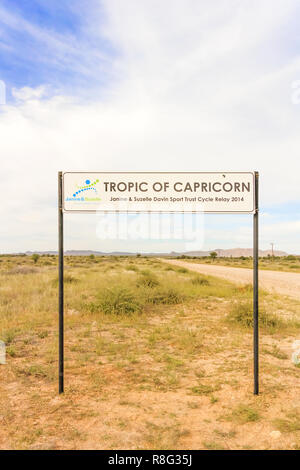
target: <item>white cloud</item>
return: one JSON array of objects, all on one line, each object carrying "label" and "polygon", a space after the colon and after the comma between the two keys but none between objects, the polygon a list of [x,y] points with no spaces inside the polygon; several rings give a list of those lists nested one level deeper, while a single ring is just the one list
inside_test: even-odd
[{"label": "white cloud", "polygon": [[40,86],[35,88],[27,87],[23,87],[18,89],[14,88],[12,88],[12,96],[18,100],[27,101],[31,99],[39,99],[45,96],[46,94],[46,87],[42,85]]},{"label": "white cloud", "polygon": [[[58,170],[142,170],[172,171],[245,170],[258,169],[261,173],[261,202],[268,205],[299,200],[300,194],[299,177],[299,138],[300,106],[293,105],[291,98],[291,83],[300,78],[300,58],[283,50],[272,56],[272,42],[279,41],[283,27],[287,29],[298,3],[294,0],[281,1],[261,0],[221,0],[214,2],[190,0],[150,0],[106,0],[102,2],[107,20],[105,25],[99,20],[100,29],[121,53],[106,65],[108,73],[119,79],[112,86],[101,90],[101,100],[95,98],[94,102],[80,103],[77,97],[55,96],[46,100],[44,83],[34,90],[28,87],[13,91],[19,102],[14,106],[6,106],[0,116],[1,188],[6,197],[5,203],[0,206],[2,220],[7,221],[1,250],[45,247],[56,248],[56,179]],[[78,248],[96,237],[94,229],[89,236],[79,226]],[[39,234],[39,239],[28,239],[26,245],[15,235],[23,232]],[[40,38],[48,42],[47,33]],[[63,43],[63,38],[59,38],[58,47]],[[33,35],[41,31],[30,30]]]}]

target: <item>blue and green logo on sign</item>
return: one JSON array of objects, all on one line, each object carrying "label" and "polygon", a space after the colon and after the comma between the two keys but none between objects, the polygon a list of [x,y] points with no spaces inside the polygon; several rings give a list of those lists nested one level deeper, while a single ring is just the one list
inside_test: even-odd
[{"label": "blue and green logo on sign", "polygon": [[[90,202],[100,201],[101,199],[97,196],[98,192],[96,186],[98,182],[99,184],[99,178],[92,182],[89,178],[84,182],[86,183],[82,186],[77,186],[76,190],[73,194],[72,197],[68,197],[67,196],[66,201]],[[91,196],[92,192],[94,192],[93,196]]]}]

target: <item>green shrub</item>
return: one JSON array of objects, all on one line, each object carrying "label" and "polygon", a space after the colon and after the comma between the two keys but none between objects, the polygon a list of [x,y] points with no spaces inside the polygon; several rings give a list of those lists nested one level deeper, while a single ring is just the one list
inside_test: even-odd
[{"label": "green shrub", "polygon": [[199,386],[195,386],[191,388],[190,389],[193,395],[206,395],[210,394],[215,391],[215,388],[209,385],[201,384],[197,385]]},{"label": "green shrub", "polygon": [[166,287],[158,288],[154,290],[153,291],[148,298],[148,302],[154,304],[176,304],[181,303],[184,299],[184,295],[179,292],[176,288],[169,286]]},{"label": "green shrub", "polygon": [[2,340],[6,345],[11,344],[14,340],[17,334],[17,330],[13,328],[0,332],[0,340]]},{"label": "green shrub", "polygon": [[241,424],[247,424],[245,423],[260,421],[261,417],[257,410],[247,405],[240,404],[232,411],[231,415],[226,415],[225,420],[229,421],[233,421],[238,423]]},{"label": "green shrub", "polygon": [[31,257],[34,263],[35,264],[36,264],[40,257],[40,255],[35,253],[31,256]]},{"label": "green shrub", "polygon": [[16,357],[17,354],[16,351],[15,347],[11,345],[12,346],[8,346],[6,349],[6,352],[8,356],[12,357]]},{"label": "green shrub", "polygon": [[95,305],[93,310],[101,309],[105,314],[129,314],[141,311],[141,304],[132,292],[128,289],[124,287],[115,286],[111,288],[104,289],[102,293],[100,294],[99,303]]},{"label": "green shrub", "polygon": [[[244,327],[253,327],[253,303],[250,301],[240,301],[233,304],[230,312],[227,316],[227,320],[231,322],[236,323]],[[259,313],[259,322],[261,326],[272,328],[280,327],[281,322],[276,316],[267,314],[264,309],[260,308]]]}]

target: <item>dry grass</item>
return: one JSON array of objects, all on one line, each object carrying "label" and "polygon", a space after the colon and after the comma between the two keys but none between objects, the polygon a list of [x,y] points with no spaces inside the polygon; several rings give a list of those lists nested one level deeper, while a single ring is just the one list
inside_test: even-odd
[{"label": "dry grass", "polygon": [[[0,339],[7,343],[7,365],[0,365],[0,448],[19,449],[244,449],[252,448],[277,449],[300,448],[299,410],[295,407],[299,401],[299,369],[291,363],[292,344],[299,336],[300,303],[261,293],[265,321],[261,333],[261,396],[252,396],[252,334],[248,308],[252,293],[250,288],[239,288],[222,280],[177,270],[151,259],[66,257],[66,275],[70,281],[65,284],[65,370],[66,387],[64,396],[57,396],[57,258],[41,256],[36,263],[28,257],[0,257]],[[277,440],[272,437],[272,431],[280,430],[282,436]]]}]

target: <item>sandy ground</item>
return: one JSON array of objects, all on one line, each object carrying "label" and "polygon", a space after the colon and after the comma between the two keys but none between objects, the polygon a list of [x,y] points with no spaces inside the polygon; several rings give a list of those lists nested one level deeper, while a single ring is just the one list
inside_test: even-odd
[{"label": "sandy ground", "polygon": [[[294,273],[274,271],[260,270],[259,273],[259,283],[262,288],[268,291],[283,295],[287,295],[296,299],[300,300],[300,273]],[[178,260],[170,260],[160,259],[173,265],[181,266],[200,273],[207,275],[217,276],[239,284],[252,283],[253,277],[253,273],[251,269],[201,264]]]}]

